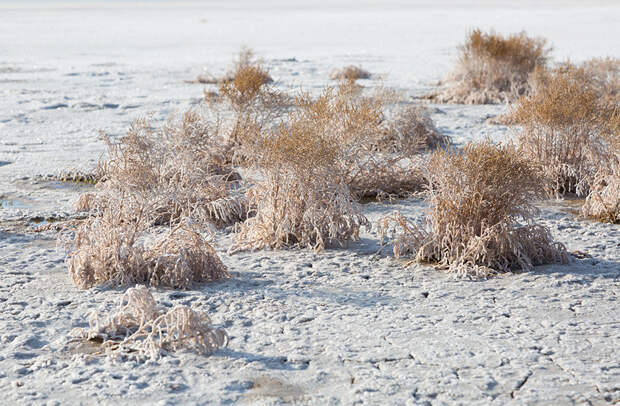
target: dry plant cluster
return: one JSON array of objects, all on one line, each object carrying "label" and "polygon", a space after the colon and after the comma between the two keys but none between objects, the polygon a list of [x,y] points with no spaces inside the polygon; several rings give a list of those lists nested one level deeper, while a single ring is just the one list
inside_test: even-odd
[{"label": "dry plant cluster", "polygon": [[[449,139],[435,127],[426,110],[419,106],[400,106],[397,94],[382,88],[368,92],[354,81],[370,75],[358,67],[348,67],[332,75],[341,81],[315,97],[302,91],[293,97],[272,87],[268,69],[245,48],[226,77],[216,80],[217,91],[205,91],[205,102],[157,127],[150,119],[138,119],[120,140],[108,139],[108,157],[95,170],[96,190],[81,197],[77,207],[90,213],[83,222],[60,233],[68,252],[66,263],[77,287],[137,284],[187,289],[195,283],[230,277],[225,267],[205,236],[213,228],[236,233],[230,251],[304,246],[318,251],[359,239],[360,229],[371,227],[360,206],[364,200],[401,197],[424,191],[430,209],[422,225],[395,214],[379,221],[382,234],[393,230],[395,256],[412,256],[416,262],[430,262],[459,275],[488,276],[496,273],[531,269],[534,265],[569,261],[565,247],[553,242],[549,230],[535,223],[535,201],[551,194],[579,193],[587,196],[583,214],[616,223],[620,218],[620,184],[618,59],[594,60],[578,66],[568,63],[548,70],[546,40],[529,37],[524,33],[507,36],[473,30],[460,50],[459,65],[452,78],[453,88],[432,97],[439,102],[478,103],[516,102],[507,120],[522,126],[517,146],[472,142],[459,151],[449,147]],[[103,322],[93,317],[87,338],[103,340],[111,351],[137,351],[140,356],[155,356],[163,350],[192,347],[208,354],[225,343],[225,333],[211,328],[208,317],[183,306],[166,311],[158,307],[146,287],[127,290],[118,313]]]},{"label": "dry plant cluster", "polygon": [[593,59],[580,65],[565,63],[552,70],[536,72],[531,78],[532,86],[531,94],[521,98],[511,111],[510,119],[522,126],[518,141],[525,155],[542,168],[542,172],[551,181],[548,191],[556,196],[572,193],[587,197],[582,213],[586,216],[612,222],[620,222],[620,170],[620,67],[620,59]]},{"label": "dry plant cluster", "polygon": [[419,225],[404,218],[398,213],[381,221],[381,228],[384,233],[394,224],[399,226],[400,230],[394,241],[394,256],[412,256],[416,262],[434,262],[440,267],[461,275],[487,276],[494,273],[521,270],[530,270],[533,265],[568,262],[568,255],[563,245],[554,243],[548,230],[534,223],[534,216],[537,212],[534,203],[545,195],[537,168],[512,146],[493,145],[488,141],[466,145],[460,152],[447,149],[434,152],[426,168],[426,175],[430,183],[426,194],[429,207],[424,224]]},{"label": "dry plant cluster", "polygon": [[142,360],[147,358],[156,359],[169,352],[183,349],[192,350],[205,355],[213,353],[217,349],[227,345],[228,337],[224,330],[212,328],[210,317],[205,313],[197,311],[183,305],[178,305],[168,309],[158,305],[149,290],[144,286],[139,285],[127,290],[121,297],[118,309],[115,313],[106,317],[93,312],[89,319],[90,329],[75,329],[73,335],[80,339],[85,339],[102,344],[106,353],[110,355],[118,355]]},{"label": "dry plant cluster", "polygon": [[474,29],[468,35],[464,44],[459,47],[459,58],[456,68],[446,82],[449,87],[440,93],[429,95],[430,99],[439,103],[484,104],[504,103],[514,101],[529,91],[528,77],[536,68],[545,68],[550,50],[546,45],[546,40],[542,38],[534,38],[529,36],[524,32],[504,36],[494,32],[484,32],[479,29]]}]

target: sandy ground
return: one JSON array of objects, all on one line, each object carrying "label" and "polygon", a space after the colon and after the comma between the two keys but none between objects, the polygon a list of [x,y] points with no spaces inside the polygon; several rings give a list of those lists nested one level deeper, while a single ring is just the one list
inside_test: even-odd
[{"label": "sandy ground", "polygon": [[[295,250],[225,254],[232,236],[222,233],[216,237],[217,249],[234,278],[185,291],[155,290],[155,297],[168,306],[181,303],[206,311],[232,336],[228,347],[207,358],[184,352],[142,364],[92,356],[93,347],[67,344],[72,328],[87,326],[87,314],[94,309],[113,309],[123,289],[77,290],[70,280],[53,233],[30,233],[24,225],[73,213],[72,202],[87,188],[39,178],[66,168],[92,168],[105,149],[99,131],[120,136],[133,119],[150,113],[158,120],[199,102],[203,86],[186,83],[204,70],[221,74],[241,44],[252,46],[265,60],[280,89],[291,90],[302,85],[313,92],[328,84],[327,71],[353,62],[384,76],[384,83],[411,97],[428,91],[448,71],[455,57],[455,47],[470,27],[496,28],[500,33],[524,30],[551,40],[556,59],[582,60],[593,56],[620,55],[620,6],[615,2],[522,2],[510,6],[487,1],[472,7],[461,1],[384,2],[318,2],[311,6],[278,2],[150,3],[57,2],[0,2],[0,214],[0,387],[6,404],[257,404],[603,404],[620,402],[620,280],[620,227],[578,219],[576,201],[541,202],[539,218],[568,249],[589,254],[567,265],[538,267],[532,272],[479,281],[457,280],[427,266],[404,267],[385,250],[378,256],[379,236],[373,231],[362,234],[361,242],[319,254]],[[513,129],[485,124],[486,119],[504,111],[504,106],[431,106],[436,124],[458,144],[488,136],[498,141],[511,137]],[[363,206],[372,222],[396,210],[420,219],[426,206],[417,199]],[[369,87],[379,83],[377,79],[361,82]]]}]

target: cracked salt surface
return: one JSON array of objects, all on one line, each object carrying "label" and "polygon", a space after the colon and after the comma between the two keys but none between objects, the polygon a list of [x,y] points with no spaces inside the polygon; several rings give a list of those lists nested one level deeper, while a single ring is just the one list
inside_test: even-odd
[{"label": "cracked salt surface", "polygon": [[[153,290],[158,301],[166,305],[183,304],[209,312],[217,326],[225,327],[231,338],[229,346],[207,358],[184,352],[141,364],[96,357],[96,343],[67,343],[71,329],[86,326],[89,311],[114,308],[124,289],[77,290],[70,281],[53,233],[30,233],[26,227],[33,218],[62,218],[75,212],[71,206],[83,188],[68,188],[37,179],[69,168],[92,169],[105,149],[98,130],[118,137],[133,119],[151,112],[158,121],[193,104],[203,87],[187,83],[203,70],[219,73],[242,43],[255,48],[271,69],[280,89],[320,91],[331,68],[355,63],[374,73],[388,73],[383,82],[413,96],[424,93],[448,71],[455,57],[454,49],[468,28],[479,25],[507,32],[523,30],[547,37],[554,44],[556,59],[620,55],[612,30],[620,27],[620,7],[614,2],[559,2],[551,9],[529,1],[507,7],[488,1],[474,7],[460,7],[458,1],[415,2],[409,4],[313,3],[312,8],[273,1],[264,3],[191,4],[140,8],[130,3],[65,7],[41,0],[37,9],[23,9],[23,3],[2,3],[0,34],[10,44],[0,59],[0,199],[0,387],[6,404],[118,404],[130,401],[147,404],[544,404],[606,404],[620,401],[620,305],[620,227],[575,218],[576,202],[552,201],[541,203],[540,222],[550,228],[555,238],[581,255],[570,264],[537,267],[534,271],[479,281],[458,280],[424,265],[406,267],[389,256],[389,246],[377,256],[379,237],[376,232],[362,233],[360,242],[319,254],[294,250],[246,252],[228,256],[231,235],[217,234],[217,249],[234,278],[185,291]],[[438,126],[459,144],[486,136],[502,141],[511,137],[511,129],[485,124],[487,118],[505,111],[503,106],[436,106],[432,115]],[[396,210],[420,220],[425,203],[413,199],[363,206],[372,222]],[[57,29],[59,21],[72,30],[72,37]]]}]

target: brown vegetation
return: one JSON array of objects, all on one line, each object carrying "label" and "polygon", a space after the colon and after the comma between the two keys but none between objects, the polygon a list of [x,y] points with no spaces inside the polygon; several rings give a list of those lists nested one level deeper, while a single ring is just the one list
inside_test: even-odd
[{"label": "brown vegetation", "polygon": [[619,103],[614,100],[613,80],[603,80],[603,74],[591,72],[593,64],[587,64],[581,67],[566,64],[557,69],[550,71],[537,71],[532,78],[532,91],[530,95],[522,98],[511,113],[511,119],[522,126],[519,143],[524,154],[541,167],[546,177],[552,180],[551,191],[556,194],[575,193],[585,196],[589,191],[591,182],[595,173],[602,167],[612,165],[616,157],[613,151],[614,139],[620,137]]},{"label": "brown vegetation", "polygon": [[77,204],[80,209],[104,208],[110,201],[122,198],[125,206],[147,206],[153,209],[148,215],[152,224],[170,224],[184,217],[190,217],[203,223],[210,223],[219,226],[231,224],[246,217],[246,207],[242,192],[238,187],[240,178],[227,164],[225,155],[227,140],[221,133],[220,123],[210,120],[200,108],[187,111],[180,119],[170,119],[162,128],[155,128],[147,120],[141,119],[132,123],[126,135],[117,142],[108,141],[108,160],[100,164],[103,182],[99,185],[99,193],[84,196]]},{"label": "brown vegetation", "polygon": [[429,261],[437,263],[438,267],[463,275],[485,276],[498,272],[531,269],[533,265],[568,261],[568,255],[563,245],[554,243],[548,229],[533,223],[533,214],[537,211],[532,203],[544,195],[537,169],[511,146],[496,146],[486,142],[466,145],[462,151],[441,150],[434,152],[426,169],[429,184],[427,198],[430,207],[424,225],[420,226],[397,214],[382,220],[381,229],[385,232],[391,224],[397,224],[401,230],[394,243],[395,257],[410,255],[418,262]]},{"label": "brown vegetation", "polygon": [[503,36],[492,31],[486,33],[477,28],[469,33],[464,44],[459,47],[459,58],[457,67],[447,82],[449,88],[442,92],[428,96],[433,100],[442,103],[482,104],[504,103],[514,101],[529,91],[528,77],[536,68],[545,67],[550,49],[546,47],[546,39],[529,37],[525,32]]},{"label": "brown vegetation", "polygon": [[68,251],[66,261],[70,275],[77,286],[84,289],[103,284],[122,285],[140,283],[147,283],[154,286],[166,286],[174,288],[189,288],[192,284],[229,277],[225,267],[205,238],[186,223],[182,223],[158,236],[148,230],[148,224],[144,221],[151,209],[143,206],[137,212],[135,206],[124,207],[122,201],[116,205],[108,207],[97,216],[92,216],[85,220],[74,230],[65,230],[63,236]]},{"label": "brown vegetation", "polygon": [[118,311],[107,317],[102,317],[94,312],[89,319],[90,329],[86,331],[78,329],[73,332],[75,336],[88,339],[95,342],[101,342],[109,355],[115,354],[132,357],[141,360],[145,358],[157,359],[160,355],[181,349],[192,349],[201,354],[211,354],[219,348],[227,345],[228,337],[224,329],[214,329],[211,325],[211,321],[206,313],[200,312],[183,305],[178,305],[169,310],[158,306],[154,298],[147,288],[143,286],[137,286],[128,289],[121,298]]},{"label": "brown vegetation", "polygon": [[341,68],[336,68],[330,71],[329,75],[329,79],[342,81],[343,80],[352,82],[358,79],[368,79],[372,76],[369,72],[357,66],[351,65]]}]

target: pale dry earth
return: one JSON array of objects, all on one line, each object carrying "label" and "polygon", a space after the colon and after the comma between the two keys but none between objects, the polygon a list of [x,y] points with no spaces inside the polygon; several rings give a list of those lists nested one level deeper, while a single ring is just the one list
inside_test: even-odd
[{"label": "pale dry earth", "polygon": [[[607,404],[620,402],[620,227],[578,218],[578,201],[541,201],[539,220],[570,250],[581,254],[568,265],[539,266],[532,272],[475,281],[456,279],[425,265],[404,266],[392,257],[389,245],[381,251],[376,228],[363,234],[360,242],[318,254],[305,250],[266,251],[226,254],[232,235],[220,231],[215,246],[233,275],[230,280],[198,286],[188,291],[154,290],[155,297],[165,305],[186,304],[209,313],[217,326],[226,328],[231,338],[228,347],[208,357],[183,352],[145,363],[119,362],[92,354],[98,347],[68,343],[72,329],[87,326],[88,312],[114,308],[124,290],[104,288],[79,291],[70,280],[53,232],[32,233],[28,226],[73,214],[72,202],[87,188],[44,179],[66,168],[92,168],[105,150],[99,130],[118,137],[133,119],[149,113],[158,121],[201,101],[202,85],[186,83],[204,70],[221,74],[241,43],[255,48],[264,59],[280,89],[294,91],[300,84],[314,92],[330,83],[326,75],[331,68],[353,63],[385,76],[382,83],[401,90],[407,100],[428,91],[450,69],[456,46],[468,28],[478,25],[508,32],[522,29],[551,39],[558,59],[569,57],[576,61],[595,56],[620,55],[617,35],[620,24],[620,6],[613,2],[551,2],[541,8],[531,1],[508,7],[490,1],[473,8],[460,1],[391,3],[383,7],[363,2],[297,6],[270,1],[261,6],[246,2],[175,5],[161,1],[147,8],[130,2],[80,5],[45,2],[0,4],[0,38],[4,39],[0,54],[0,342],[0,389],[5,404],[358,404]],[[516,130],[486,124],[486,119],[506,110],[504,106],[431,106],[432,118],[458,145],[487,136],[497,141],[510,139]],[[374,222],[396,210],[421,220],[425,203],[412,199],[364,205],[365,214]],[[368,87],[381,84],[377,78],[360,82]]]}]

